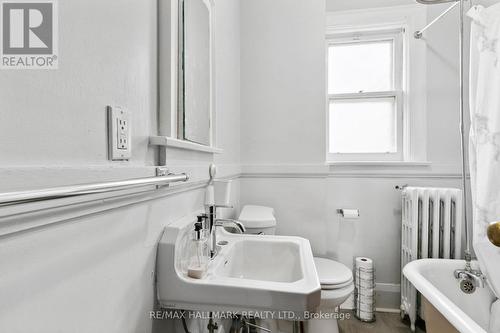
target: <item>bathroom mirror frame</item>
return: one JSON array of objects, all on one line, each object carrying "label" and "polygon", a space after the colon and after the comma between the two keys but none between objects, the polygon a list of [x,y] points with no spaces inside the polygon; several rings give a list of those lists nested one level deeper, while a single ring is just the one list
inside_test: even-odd
[{"label": "bathroom mirror frame", "polygon": [[209,144],[204,144],[185,140],[182,119],[182,105],[179,109],[180,96],[179,89],[182,82],[180,66],[181,62],[182,51],[179,34],[181,30],[182,18],[180,12],[180,5],[184,0],[158,0],[158,36],[158,59],[157,63],[158,77],[158,104],[159,120],[158,127],[159,135],[151,138],[150,143],[154,145],[166,146],[215,153],[221,153],[221,149],[216,148],[216,138],[215,134],[216,124],[215,98],[215,0],[201,0],[207,7],[209,18],[209,58],[209,79],[210,83],[209,90]]}]

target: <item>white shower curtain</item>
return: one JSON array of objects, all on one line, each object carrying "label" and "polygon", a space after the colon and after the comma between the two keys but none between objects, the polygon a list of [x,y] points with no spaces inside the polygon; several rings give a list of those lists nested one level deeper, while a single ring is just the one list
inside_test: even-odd
[{"label": "white shower curtain", "polygon": [[489,284],[500,299],[500,249],[492,245],[487,239],[486,230],[489,223],[495,221],[500,221],[500,3],[488,8],[473,6],[467,15],[472,19],[470,73],[470,105],[471,121],[469,155],[473,209],[473,239],[474,249],[481,265],[481,270],[486,274]]}]

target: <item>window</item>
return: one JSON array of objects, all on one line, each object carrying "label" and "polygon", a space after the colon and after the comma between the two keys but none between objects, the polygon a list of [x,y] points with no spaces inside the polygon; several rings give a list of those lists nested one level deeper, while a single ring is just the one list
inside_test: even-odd
[{"label": "window", "polygon": [[331,35],[327,42],[328,73],[327,77],[328,93],[328,127],[329,137],[327,158],[331,161],[403,161],[403,69],[404,55],[401,28],[397,31],[374,32],[358,34]]}]

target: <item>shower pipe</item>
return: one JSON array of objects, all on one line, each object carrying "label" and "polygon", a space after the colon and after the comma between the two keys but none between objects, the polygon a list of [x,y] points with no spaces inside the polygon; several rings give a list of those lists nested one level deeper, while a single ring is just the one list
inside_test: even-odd
[{"label": "shower pipe", "polygon": [[464,252],[464,255],[466,263],[465,271],[472,271],[471,264],[472,257],[471,250],[471,240],[469,230],[470,232],[467,214],[467,182],[466,175],[467,169],[466,162],[467,164],[465,129],[464,118],[465,104],[464,106],[465,93],[464,72],[465,68],[464,63],[464,2],[467,0],[415,0],[418,2],[424,4],[435,4],[453,2],[455,2],[435,19],[426,26],[414,34],[415,38],[420,39],[425,31],[458,5],[459,7],[459,71],[460,99],[459,107],[460,119],[460,123],[459,127],[460,133],[461,159],[462,197],[463,205],[462,203],[465,228],[465,236],[466,248]]},{"label": "shower pipe", "polygon": [[465,235],[466,247],[465,252],[466,270],[471,272],[471,261],[472,257],[471,252],[471,240],[469,232],[470,230],[468,221],[469,221],[467,214],[467,181],[466,176],[467,168],[466,164],[467,162],[465,130],[465,121],[464,117],[465,107],[465,86],[464,82],[465,78],[464,73],[465,69],[464,62],[464,0],[460,0],[459,11],[459,31],[460,29],[459,38],[459,55],[460,73],[459,77],[460,85],[460,129],[461,149],[462,169],[463,205],[462,203],[465,225]]}]

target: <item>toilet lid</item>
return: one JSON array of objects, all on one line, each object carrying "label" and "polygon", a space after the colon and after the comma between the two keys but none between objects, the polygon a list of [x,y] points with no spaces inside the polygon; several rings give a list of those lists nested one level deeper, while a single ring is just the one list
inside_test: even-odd
[{"label": "toilet lid", "polygon": [[337,286],[341,287],[346,285],[350,283],[353,278],[351,270],[346,266],[338,262],[328,259],[315,257],[314,260],[319,279],[322,286],[331,287]]},{"label": "toilet lid", "polygon": [[247,205],[243,207],[238,219],[246,228],[261,228],[276,227],[276,220],[274,216],[274,209],[269,207],[251,205]]}]

